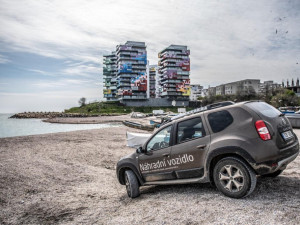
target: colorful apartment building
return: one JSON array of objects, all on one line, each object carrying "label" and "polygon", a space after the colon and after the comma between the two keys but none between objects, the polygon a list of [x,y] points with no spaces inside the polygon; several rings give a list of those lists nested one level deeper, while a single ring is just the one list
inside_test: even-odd
[{"label": "colorful apartment building", "polygon": [[158,55],[159,60],[158,63],[159,85],[160,87],[159,96],[157,97],[177,100],[189,100],[190,90],[190,57],[189,59],[190,52],[187,48],[187,46],[177,45],[170,45],[170,46],[162,50]]},{"label": "colorful apartment building", "polygon": [[156,94],[157,80],[157,65],[150,65],[149,68],[149,92],[150,98],[156,98]]},{"label": "colorful apartment building", "polygon": [[147,54],[145,42],[140,42],[128,41],[124,44],[121,44],[116,47],[117,63],[117,82],[118,80],[117,89],[117,95],[120,100],[140,100],[147,99]]},{"label": "colorful apartment building", "polygon": [[109,101],[117,100],[117,57],[114,51],[111,54],[103,56],[103,81],[104,86],[103,90],[104,98],[105,98]]}]

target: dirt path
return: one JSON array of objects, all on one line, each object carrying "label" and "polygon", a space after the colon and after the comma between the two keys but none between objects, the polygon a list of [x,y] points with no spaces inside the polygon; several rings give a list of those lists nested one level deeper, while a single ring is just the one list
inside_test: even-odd
[{"label": "dirt path", "polygon": [[115,172],[115,165],[119,158],[134,151],[126,146],[125,136],[126,130],[137,131],[126,127],[94,130],[0,139],[0,224],[7,224],[148,224],[299,224],[300,218],[300,157],[296,159],[280,177],[273,179],[259,178],[257,187],[253,194],[247,198],[238,200],[225,197],[208,184],[161,186],[153,186],[140,188],[142,194],[138,199],[130,200],[125,193],[125,188],[118,183]]}]

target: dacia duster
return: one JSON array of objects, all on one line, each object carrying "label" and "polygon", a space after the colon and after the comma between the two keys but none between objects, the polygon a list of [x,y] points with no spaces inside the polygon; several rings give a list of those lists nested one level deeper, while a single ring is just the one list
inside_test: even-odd
[{"label": "dacia duster", "polygon": [[162,185],[211,182],[225,195],[234,198],[244,197],[252,193],[256,185],[257,176],[261,175],[274,177],[279,175],[286,167],[292,161],[296,158],[299,152],[299,145],[297,137],[293,131],[289,121],[279,110],[264,102],[254,101],[232,104],[217,104],[211,105],[192,114],[176,118],[164,125],[158,130],[134,153],[124,157],[117,164],[116,172],[119,182],[126,187],[128,196],[132,198],[139,196],[139,187],[145,185]]}]

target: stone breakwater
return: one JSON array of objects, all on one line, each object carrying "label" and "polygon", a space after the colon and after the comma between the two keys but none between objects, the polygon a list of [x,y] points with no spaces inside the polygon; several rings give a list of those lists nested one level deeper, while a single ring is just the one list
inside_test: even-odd
[{"label": "stone breakwater", "polygon": [[53,112],[25,112],[23,113],[18,113],[10,117],[11,118],[24,119],[28,119],[32,118],[41,119],[60,118],[80,118],[89,117],[108,116],[115,116],[120,114],[100,114],[102,115],[94,114],[75,113],[71,113]]}]

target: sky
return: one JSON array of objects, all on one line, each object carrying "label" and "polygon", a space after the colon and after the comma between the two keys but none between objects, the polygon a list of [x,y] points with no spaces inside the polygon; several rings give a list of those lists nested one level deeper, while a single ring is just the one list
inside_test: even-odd
[{"label": "sky", "polygon": [[187,45],[191,52],[191,84],[200,84],[206,87],[249,78],[275,81],[279,83],[283,80],[300,78],[300,0],[294,0],[238,0],[210,1],[202,0],[82,0],[0,0],[0,113],[9,113],[29,111],[60,111],[78,105],[79,98],[86,97],[88,102],[103,100],[102,90],[103,86],[102,70],[103,66],[103,55],[115,50],[116,45],[123,44],[127,41],[144,41],[147,46],[149,64],[157,64],[158,58],[157,53],[171,44]]}]

